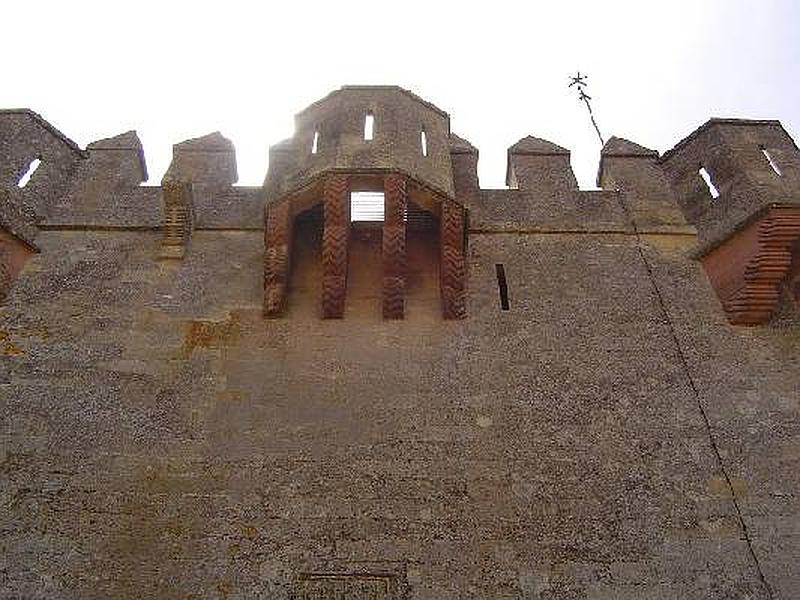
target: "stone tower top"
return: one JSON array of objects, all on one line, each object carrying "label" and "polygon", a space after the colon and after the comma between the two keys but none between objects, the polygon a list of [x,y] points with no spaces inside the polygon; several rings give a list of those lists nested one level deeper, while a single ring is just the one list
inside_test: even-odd
[{"label": "stone tower top", "polygon": [[345,86],[309,106],[295,116],[296,130],[294,137],[272,148],[272,154],[280,153],[281,159],[272,161],[266,184],[268,196],[273,197],[300,189],[325,172],[371,173],[390,172],[401,173],[436,192],[450,198],[454,197],[452,169],[450,158],[450,126],[448,114],[404,89],[394,86]]}]

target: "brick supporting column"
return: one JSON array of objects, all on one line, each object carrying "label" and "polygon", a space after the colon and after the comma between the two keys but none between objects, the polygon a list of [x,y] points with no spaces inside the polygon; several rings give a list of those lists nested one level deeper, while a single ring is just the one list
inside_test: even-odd
[{"label": "brick supporting column", "polygon": [[269,317],[277,317],[282,313],[285,305],[289,274],[289,257],[291,241],[291,219],[290,200],[286,198],[278,202],[266,206],[265,223],[265,252],[264,275],[264,316]]},{"label": "brick supporting column", "polygon": [[163,208],[161,252],[162,258],[183,258],[194,226],[193,203],[191,184],[189,182],[173,179],[165,179],[162,183]]},{"label": "brick supporting column", "polygon": [[383,269],[382,310],[384,319],[402,319],[404,315],[405,282],[406,266],[406,222],[404,218],[407,205],[407,185],[405,176],[394,174],[388,174],[384,179],[384,222],[382,232],[382,255]]},{"label": "brick supporting column", "polygon": [[323,187],[324,226],[322,244],[322,318],[342,318],[344,314],[347,282],[347,270],[350,218],[349,184],[347,176],[339,174],[326,176]]},{"label": "brick supporting column", "polygon": [[455,202],[445,199],[441,205],[440,230],[440,249],[441,253],[440,274],[440,284],[443,312],[443,318],[448,319],[462,319],[466,317],[466,267],[464,254],[465,220],[464,209]]}]

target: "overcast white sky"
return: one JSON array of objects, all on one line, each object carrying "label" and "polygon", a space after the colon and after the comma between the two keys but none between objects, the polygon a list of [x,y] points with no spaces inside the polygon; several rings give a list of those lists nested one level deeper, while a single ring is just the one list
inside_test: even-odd
[{"label": "overcast white sky", "polygon": [[410,89],[451,114],[451,129],[481,149],[480,178],[483,187],[504,187],[506,148],[528,133],[572,149],[572,163],[582,187],[593,187],[600,147],[583,106],[567,88],[568,76],[578,69],[589,74],[589,90],[603,135],[619,135],[663,152],[711,116],[778,118],[796,139],[800,129],[800,0],[601,1],[437,2],[433,0],[292,2],[195,1],[39,1],[35,3],[13,2],[4,7],[0,52],[4,65],[0,107],[30,107],[81,145],[134,128],[143,141],[152,183],[157,184],[169,164],[172,143],[218,130],[236,144],[241,184],[261,184],[267,168],[267,146],[293,134],[293,114],[342,84],[397,84]]}]

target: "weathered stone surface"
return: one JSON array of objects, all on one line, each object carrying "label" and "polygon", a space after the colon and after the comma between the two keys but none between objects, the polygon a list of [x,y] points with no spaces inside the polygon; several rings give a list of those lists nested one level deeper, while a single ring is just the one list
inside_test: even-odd
[{"label": "weathered stone surface", "polygon": [[[0,237],[0,432],[1,597],[13,598],[328,598],[435,599],[654,598],[784,600],[799,589],[800,497],[798,247],[787,244],[772,318],[756,327],[732,326],[700,259],[710,260],[706,239],[734,274],[747,271],[751,253],[727,251],[765,211],[761,195],[736,196],[723,225],[695,206],[686,191],[703,147],[698,133],[662,159],[630,141],[609,141],[600,172],[603,191],[571,190],[563,162],[516,190],[480,190],[475,173],[478,152],[461,138],[432,132],[453,167],[434,174],[451,182],[454,196],[434,186],[425,171],[407,172],[384,155],[386,170],[323,170],[303,187],[283,196],[272,169],[294,177],[293,141],[277,150],[263,189],[230,186],[230,148],[216,136],[197,144],[224,155],[210,183],[195,172],[195,227],[181,261],[162,260],[161,199],[170,197],[170,184],[137,193],[142,172],[134,137],[128,133],[78,150],[25,111],[0,118],[4,165],[46,152],[53,170],[33,181],[42,197],[14,191],[17,179],[2,180],[11,205],[35,207],[37,254],[12,230]],[[766,126],[777,145],[783,130],[757,123],[717,135],[733,166],[724,194],[759,177],[761,192],[791,197],[795,155],[788,145],[774,155],[785,172],[775,184],[749,147]],[[387,190],[385,224],[349,224],[349,189]],[[336,288],[343,318],[321,320],[320,301],[329,275],[346,276],[347,285]],[[506,273],[509,310],[500,305],[497,265]],[[332,152],[341,158],[367,141],[353,139]],[[354,115],[368,106],[369,88],[359,88]],[[345,246],[332,239],[328,222],[347,231]],[[384,319],[389,288],[391,315],[400,306],[403,319]],[[727,228],[748,213],[744,229]],[[379,87],[378,104],[393,95]]]},{"label": "weathered stone surface", "polygon": [[[659,162],[669,178],[676,193],[676,199],[691,223],[697,227],[699,241],[706,251],[720,244],[734,233],[744,227],[758,214],[774,203],[800,205],[800,151],[778,121],[755,121],[739,119],[711,119],[662,157]],[[720,194],[715,201],[698,173],[700,167],[706,168]],[[761,150],[767,150],[782,170],[780,175],[774,172]]]},{"label": "weathered stone surface", "polygon": [[612,136],[606,144],[601,153],[597,182],[600,187],[607,190],[616,190],[619,194],[618,199],[634,227],[641,233],[655,232],[696,234],[695,229],[689,223],[681,210],[664,169],[658,163],[658,153],[628,140]]},{"label": "weathered stone surface", "polygon": [[542,197],[560,197],[578,190],[578,185],[570,164],[570,151],[551,142],[531,136],[526,136],[508,149],[506,184],[511,188],[524,190],[529,194]]},{"label": "weathered stone surface", "polygon": [[162,229],[163,235],[161,243],[162,247],[162,258],[183,258],[194,227],[194,213],[191,182],[165,179],[162,183],[162,193],[164,201]]},{"label": "weathered stone surface", "polygon": [[[345,86],[314,103],[295,116],[295,137],[281,144],[280,152],[289,155],[284,167],[268,174],[268,185],[274,185],[276,196],[301,188],[316,176],[331,170],[396,170],[420,181],[442,194],[453,197],[453,179],[450,158],[450,128],[449,115],[432,104],[397,86]],[[374,117],[373,139],[365,140],[365,119],[368,113]],[[427,156],[423,155],[421,140],[423,130],[427,140]],[[318,132],[318,153],[312,153],[314,134]]]}]

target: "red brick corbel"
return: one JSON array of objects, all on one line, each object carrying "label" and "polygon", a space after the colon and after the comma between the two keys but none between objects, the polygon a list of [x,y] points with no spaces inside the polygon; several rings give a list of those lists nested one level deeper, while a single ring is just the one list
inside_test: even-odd
[{"label": "red brick corbel", "polygon": [[730,322],[739,325],[758,325],[768,321],[778,306],[781,284],[787,279],[800,238],[800,207],[776,205],[772,207],[760,218],[703,257],[702,261],[707,274],[719,297]]}]

